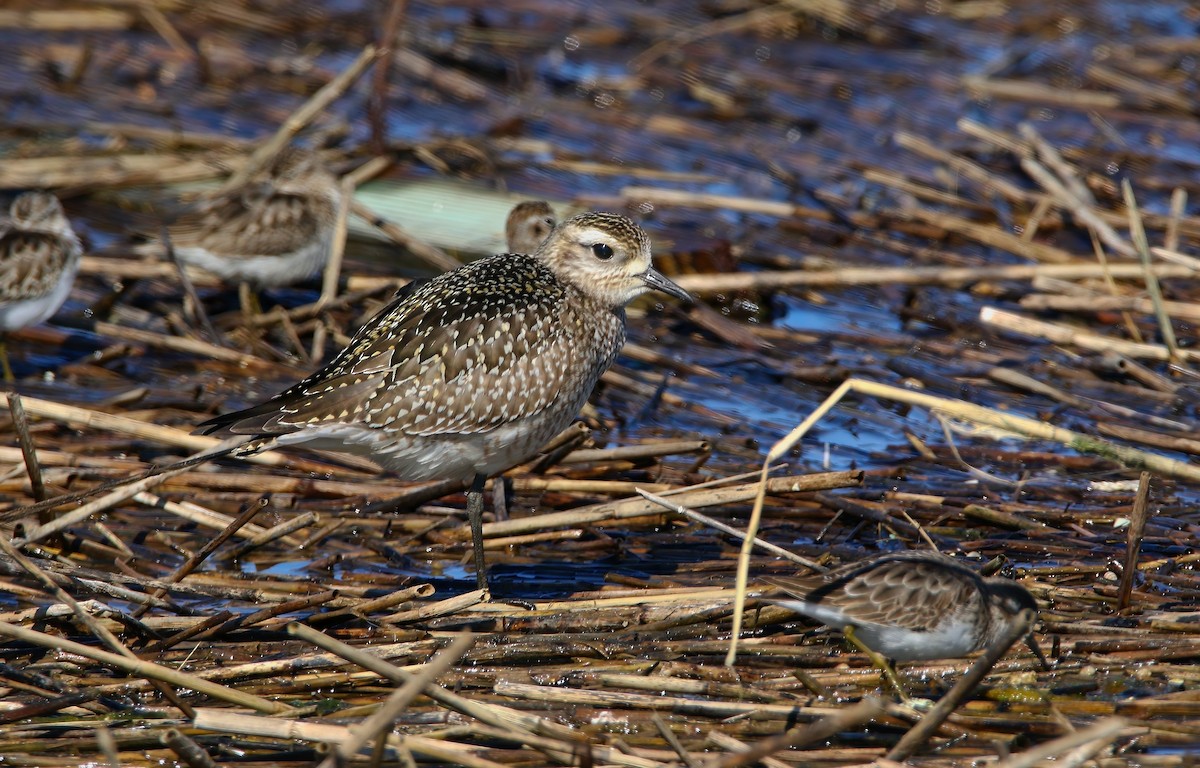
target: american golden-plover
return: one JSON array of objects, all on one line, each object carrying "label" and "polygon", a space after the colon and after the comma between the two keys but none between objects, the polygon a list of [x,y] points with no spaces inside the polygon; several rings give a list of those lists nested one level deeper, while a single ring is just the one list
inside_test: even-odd
[{"label": "american golden-plover", "polygon": [[487,588],[481,531],[484,480],[530,458],[576,416],[603,371],[610,366],[625,340],[625,304],[653,289],[690,301],[688,294],[652,268],[650,241],[645,232],[627,217],[606,213],[583,213],[561,223],[531,255],[502,254],[468,264],[401,293],[357,332],[351,343],[319,371],[260,405],[212,419],[198,427],[203,434],[252,436],[246,450],[299,444],[368,455],[404,480],[417,481],[440,479],[469,481],[468,508],[479,587]]},{"label": "american golden-plover", "polygon": [[70,292],[79,266],[81,246],[57,198],[48,192],[34,191],[19,195],[11,204],[7,217],[0,218],[0,365],[6,382],[13,379],[4,338],[9,332],[40,323],[52,316],[63,304]]}]

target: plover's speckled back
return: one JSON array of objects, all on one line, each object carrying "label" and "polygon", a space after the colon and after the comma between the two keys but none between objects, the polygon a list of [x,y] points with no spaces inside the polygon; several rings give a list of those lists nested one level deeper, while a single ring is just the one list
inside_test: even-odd
[{"label": "plover's speckled back", "polygon": [[[775,602],[838,629],[852,627],[856,636],[870,649],[896,660],[925,660],[961,657],[986,648],[1006,634],[1015,621],[1036,616],[1037,604],[1025,587],[1005,578],[986,578],[949,557],[927,552],[903,552],[884,555],[865,563],[856,563],[826,575],[829,581],[796,599]],[[792,592],[796,589],[782,580],[771,580]]]},{"label": "plover's speckled back", "polygon": [[480,587],[486,586],[481,537],[482,493],[485,478],[528,459],[577,415],[603,371],[612,363],[625,338],[625,303],[654,289],[688,300],[688,294],[652,268],[649,237],[627,217],[605,213],[584,213],[561,223],[532,255],[502,254],[469,264],[404,291],[360,329],[349,345],[321,370],[264,403],[205,422],[198,430],[206,434],[255,436],[256,446],[296,444],[366,454],[405,480],[457,479],[474,480],[468,498]]},{"label": "plover's speckled back", "polygon": [[[284,148],[264,170],[237,189],[214,193],[201,199],[167,228],[173,249],[182,262],[205,269],[232,283],[244,282],[258,288],[287,285],[311,277],[327,262],[342,194],[337,178],[324,167],[316,153],[298,148]],[[161,254],[164,247],[156,241],[137,248],[138,252]]]},{"label": "plover's speckled back", "polygon": [[0,362],[5,380],[13,379],[2,334],[42,322],[50,317],[61,307],[71,290],[79,265],[81,246],[57,198],[51,193],[36,191],[22,194],[12,202],[7,218],[0,218]]}]

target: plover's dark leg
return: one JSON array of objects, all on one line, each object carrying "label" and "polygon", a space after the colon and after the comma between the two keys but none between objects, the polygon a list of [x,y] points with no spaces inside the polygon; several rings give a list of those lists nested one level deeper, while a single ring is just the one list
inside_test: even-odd
[{"label": "plover's dark leg", "polygon": [[488,587],[482,530],[482,521],[484,499],[483,497],[486,480],[486,475],[476,474],[467,495],[467,511],[471,529],[478,588],[486,592]]}]

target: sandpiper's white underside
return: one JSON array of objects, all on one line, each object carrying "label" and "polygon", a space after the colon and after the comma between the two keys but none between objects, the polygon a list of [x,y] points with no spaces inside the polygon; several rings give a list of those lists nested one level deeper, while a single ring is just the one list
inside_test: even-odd
[{"label": "sandpiper's white underside", "polygon": [[311,277],[322,268],[327,259],[331,242],[329,236],[307,244],[287,254],[232,256],[215,254],[205,248],[190,246],[176,247],[175,252],[184,263],[204,269],[229,282],[247,282],[258,287],[275,287],[289,285]]},{"label": "sandpiper's white underside", "polygon": [[801,600],[780,600],[777,604],[836,628],[854,627],[854,635],[869,648],[883,655],[898,661],[933,660],[963,657],[978,650],[980,641],[978,624],[970,619],[971,611],[962,611],[949,615],[932,631],[917,631],[881,624],[851,620],[838,608]]},{"label": "sandpiper's white underside", "polygon": [[66,300],[73,286],[78,268],[78,258],[69,260],[51,291],[41,296],[0,303],[0,331],[7,332],[16,330],[43,322],[53,316]]}]

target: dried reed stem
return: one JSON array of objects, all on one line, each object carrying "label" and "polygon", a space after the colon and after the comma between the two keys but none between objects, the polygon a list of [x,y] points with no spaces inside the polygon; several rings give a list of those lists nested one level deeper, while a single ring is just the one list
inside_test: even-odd
[{"label": "dried reed stem", "polygon": [[345,92],[376,58],[378,53],[374,46],[367,45],[349,66],[319,90],[304,104],[287,118],[272,137],[253,152],[248,160],[230,176],[219,191],[226,192],[243,186],[252,175],[267,165],[292,139],[303,128]]},{"label": "dried reed stem", "polygon": [[1140,473],[1138,487],[1133,506],[1127,531],[1126,547],[1117,599],[1117,611],[1128,610],[1139,557],[1145,528],[1148,516],[1148,504],[1151,474],[1144,471]]},{"label": "dried reed stem", "polygon": [[48,649],[75,654],[123,671],[133,676],[161,681],[180,688],[191,689],[210,697],[268,714],[280,714],[293,709],[289,705],[272,701],[211,682],[198,676],[182,672],[136,658],[131,659],[121,655],[100,650],[68,640],[6,623],[0,621],[0,635]]},{"label": "dried reed stem", "polygon": [[319,768],[334,768],[349,759],[371,740],[377,738],[384,729],[390,729],[394,721],[425,688],[452,667],[473,646],[474,638],[468,633],[463,633],[437,654],[415,675],[394,691],[375,713],[358,725],[350,728],[350,737],[337,746],[337,755],[332,755],[320,764]]}]

